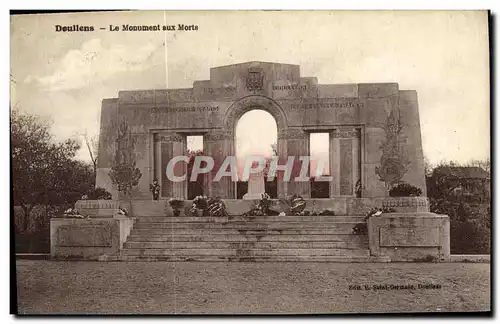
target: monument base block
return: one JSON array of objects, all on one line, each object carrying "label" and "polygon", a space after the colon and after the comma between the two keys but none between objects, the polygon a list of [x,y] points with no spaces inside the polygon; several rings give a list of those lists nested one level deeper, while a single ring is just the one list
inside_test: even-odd
[{"label": "monument base block", "polygon": [[114,218],[95,218],[87,219],[65,218],[51,218],[50,225],[51,259],[60,259],[97,260],[100,255],[118,253],[123,246],[134,224],[134,219],[127,217],[119,217],[115,216]]},{"label": "monument base block", "polygon": [[414,213],[385,213],[377,217],[371,217],[367,222],[370,252],[372,256],[385,257],[389,257],[393,261],[412,261],[416,262],[421,261],[441,261],[448,262],[450,259],[450,224],[449,217],[445,215],[441,215],[428,212],[416,212]]}]

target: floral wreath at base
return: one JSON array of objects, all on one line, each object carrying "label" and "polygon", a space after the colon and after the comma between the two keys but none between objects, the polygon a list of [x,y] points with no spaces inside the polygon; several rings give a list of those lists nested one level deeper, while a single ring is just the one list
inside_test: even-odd
[{"label": "floral wreath at base", "polygon": [[70,208],[66,210],[65,210],[63,215],[64,215],[65,218],[70,218],[85,219],[89,219],[90,217],[89,215],[85,216],[81,214],[80,213],[76,208]]},{"label": "floral wreath at base", "polygon": [[391,213],[396,212],[396,210],[392,208],[387,208],[383,207],[385,208],[373,208],[369,211],[367,213],[363,220],[363,222],[357,223],[352,229],[352,233],[356,235],[362,235],[366,234],[368,230],[367,227],[367,221],[372,217],[378,217],[384,213]]}]

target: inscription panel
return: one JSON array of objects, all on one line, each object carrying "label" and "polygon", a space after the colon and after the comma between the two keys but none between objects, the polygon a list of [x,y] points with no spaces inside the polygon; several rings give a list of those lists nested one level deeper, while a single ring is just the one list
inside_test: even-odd
[{"label": "inscription panel", "polygon": [[166,168],[168,163],[172,157],[173,147],[173,142],[161,142],[160,148],[161,152],[160,158],[161,162],[160,165],[161,165],[160,169],[161,177],[161,193],[162,197],[168,197],[172,195],[172,184],[167,177],[166,172]]},{"label": "inscription panel", "polygon": [[339,140],[340,144],[340,190],[340,195],[353,195],[353,180],[352,159],[353,161],[352,152],[352,139],[346,139],[342,138]]},{"label": "inscription panel", "polygon": [[424,228],[410,227],[399,227],[395,228],[387,227],[382,227],[379,232],[380,236],[380,246],[385,247],[414,247],[421,246],[430,247],[439,246],[439,228],[437,227]]},{"label": "inscription panel", "polygon": [[66,247],[112,247],[112,234],[110,225],[102,224],[104,225],[74,225],[60,226],[57,230],[57,246]]}]

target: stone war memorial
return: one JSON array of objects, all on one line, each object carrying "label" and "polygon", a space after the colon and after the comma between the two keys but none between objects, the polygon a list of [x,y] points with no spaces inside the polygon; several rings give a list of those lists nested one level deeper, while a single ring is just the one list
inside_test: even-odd
[{"label": "stone war memorial", "polygon": [[[112,194],[112,200],[79,200],[75,207],[86,219],[53,219],[51,223],[51,253],[54,258],[72,258],[110,260],[227,261],[287,261],[376,262],[432,260],[449,261],[449,220],[447,216],[430,213],[426,192],[417,91],[402,89],[395,83],[322,84],[313,76],[301,76],[299,65],[262,62],[249,62],[210,68],[210,80],[194,81],[192,88],[119,91],[117,97],[102,100],[98,163],[96,186],[104,188]],[[246,113],[256,109],[264,110],[274,117],[277,127],[277,164],[282,167],[290,161],[290,181],[286,180],[285,170],[278,168],[276,184],[277,197],[269,199],[263,195],[262,175],[250,175],[246,199],[237,199],[237,186],[229,171],[219,178],[217,174],[229,158],[236,156],[235,133],[237,122]],[[329,140],[329,173],[327,198],[314,198],[311,181],[294,181],[302,175],[310,176],[302,158],[310,155],[310,136],[315,133],[327,133]],[[202,136],[204,155],[213,159],[213,168],[201,171],[204,203],[188,200],[189,179],[187,161],[187,136]],[[111,180],[110,173],[119,162],[129,161],[141,176],[126,194]],[[405,183],[420,189],[420,194],[389,195],[391,189]],[[152,198],[151,185],[156,179],[159,186],[158,200]],[[167,171],[169,163],[179,180],[173,181]],[[206,204],[207,208],[199,213],[193,211]],[[257,123],[255,132],[261,131]]]}]

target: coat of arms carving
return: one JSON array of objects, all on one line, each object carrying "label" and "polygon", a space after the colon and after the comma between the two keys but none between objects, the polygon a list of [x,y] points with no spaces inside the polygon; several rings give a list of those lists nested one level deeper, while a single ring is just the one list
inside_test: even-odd
[{"label": "coat of arms carving", "polygon": [[264,75],[262,69],[258,68],[249,68],[246,83],[247,88],[249,91],[253,91],[262,90],[263,88]]}]

